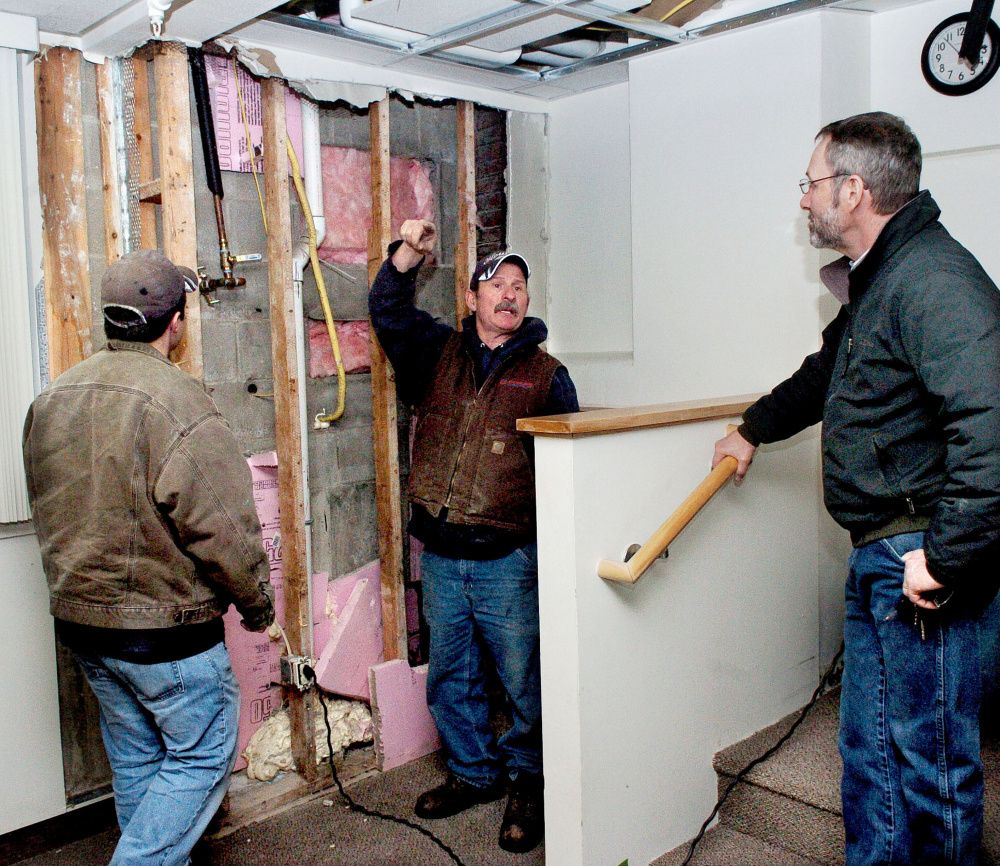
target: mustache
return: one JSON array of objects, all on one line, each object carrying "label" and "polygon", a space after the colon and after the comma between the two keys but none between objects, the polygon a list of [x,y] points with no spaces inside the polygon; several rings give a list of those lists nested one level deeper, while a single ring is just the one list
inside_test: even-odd
[{"label": "mustache", "polygon": [[519,308],[516,302],[512,301],[500,301],[495,307],[495,313],[503,312],[505,311],[516,315],[519,311]]}]

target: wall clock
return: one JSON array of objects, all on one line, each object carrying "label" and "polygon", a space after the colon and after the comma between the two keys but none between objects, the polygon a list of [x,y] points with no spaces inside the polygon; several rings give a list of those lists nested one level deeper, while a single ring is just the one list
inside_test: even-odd
[{"label": "wall clock", "polygon": [[942,94],[957,96],[974,92],[990,81],[1000,66],[1000,28],[991,18],[988,22],[986,33],[980,55],[980,62],[973,71],[964,61],[959,59],[959,53],[969,17],[968,13],[959,13],[944,20],[933,29],[925,42],[921,59],[921,65],[924,77],[931,87]]}]

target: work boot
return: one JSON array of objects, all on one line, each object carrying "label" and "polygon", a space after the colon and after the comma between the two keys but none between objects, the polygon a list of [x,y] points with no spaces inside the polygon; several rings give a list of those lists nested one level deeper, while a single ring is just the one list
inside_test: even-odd
[{"label": "work boot", "polygon": [[503,782],[499,781],[485,788],[473,785],[450,773],[444,783],[420,795],[415,805],[414,812],[418,817],[433,819],[450,817],[477,805],[494,801],[500,798],[504,792]]},{"label": "work boot", "polygon": [[516,778],[511,781],[510,792],[502,823],[499,839],[499,846],[504,850],[515,853],[523,853],[533,850],[544,838],[544,806],[543,795],[544,785],[542,775],[519,772]]}]

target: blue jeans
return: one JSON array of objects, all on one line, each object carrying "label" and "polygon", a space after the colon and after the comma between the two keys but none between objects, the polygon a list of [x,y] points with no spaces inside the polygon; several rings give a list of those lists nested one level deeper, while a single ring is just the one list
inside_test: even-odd
[{"label": "blue jeans", "polygon": [[[447,559],[424,550],[421,561],[424,609],[430,632],[429,666],[427,690],[429,708],[449,756],[448,769],[462,780],[483,788],[497,780],[504,765],[508,774],[541,772],[541,706],[537,566],[537,548],[534,542],[501,559],[484,561]],[[494,743],[488,715],[488,702],[485,690],[484,650],[490,652],[506,694],[514,725]]]},{"label": "blue jeans", "polygon": [[235,760],[239,712],[239,691],[224,642],[208,651],[171,663],[141,664],[78,652],[74,653],[100,703],[102,735],[112,771],[116,810],[122,835],[109,866],[183,866],[224,797]]},{"label": "blue jeans", "polygon": [[926,618],[923,636],[911,613],[897,614],[904,572],[903,553],[923,547],[923,532],[895,536],[859,548],[852,552],[846,592],[845,631],[845,667],[841,704],[840,749],[844,764],[842,787],[847,866],[925,866],[943,864],[976,865],[982,832],[983,777],[980,757],[979,716],[982,688],[978,622],[943,606],[939,614]]}]

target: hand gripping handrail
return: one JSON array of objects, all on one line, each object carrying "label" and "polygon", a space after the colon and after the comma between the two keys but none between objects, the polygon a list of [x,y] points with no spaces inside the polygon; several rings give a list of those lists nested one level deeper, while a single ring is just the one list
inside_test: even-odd
[{"label": "hand gripping handrail", "polygon": [[727,455],[708,475],[627,562],[600,560],[597,567],[598,576],[609,581],[632,584],[636,583],[653,562],[733,474],[738,466],[736,458]]}]

